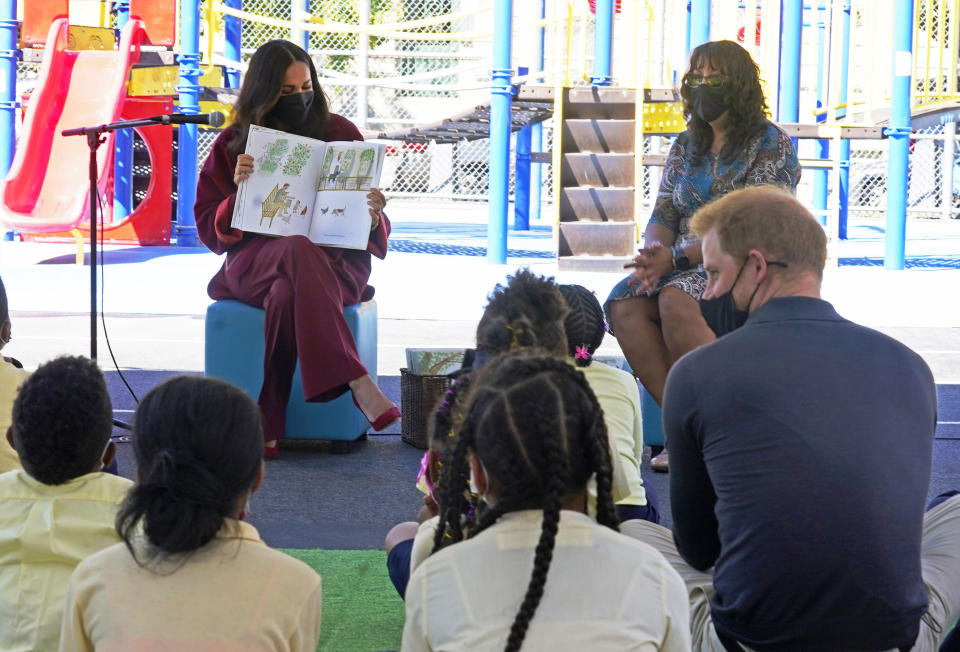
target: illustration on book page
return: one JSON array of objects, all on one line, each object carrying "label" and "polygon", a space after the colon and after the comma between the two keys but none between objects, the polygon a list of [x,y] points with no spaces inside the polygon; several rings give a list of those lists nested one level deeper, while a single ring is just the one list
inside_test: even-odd
[{"label": "illustration on book page", "polygon": [[317,186],[317,192],[340,190],[369,190],[372,185],[373,173],[376,163],[378,149],[374,146],[356,145],[330,145],[327,149]]},{"label": "illustration on book page", "polygon": [[291,134],[251,126],[246,151],[254,157],[254,171],[243,183],[237,198],[238,207],[232,223],[235,227],[276,236],[305,235],[309,230],[311,213],[315,195],[315,182],[323,158],[321,152],[313,148],[310,140]]}]

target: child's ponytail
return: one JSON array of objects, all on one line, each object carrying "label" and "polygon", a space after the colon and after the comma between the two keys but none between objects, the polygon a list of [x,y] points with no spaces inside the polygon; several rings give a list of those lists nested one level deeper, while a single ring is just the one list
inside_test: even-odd
[{"label": "child's ponytail", "polygon": [[605,334],[606,326],[603,311],[595,295],[585,287],[578,285],[560,285],[559,289],[569,309],[564,322],[564,329],[566,334],[568,355],[572,357],[578,367],[587,367],[592,363],[594,353],[601,343]]},{"label": "child's ponytail", "polygon": [[134,449],[140,471],[140,481],[129,493],[117,516],[117,531],[137,558],[133,540],[140,525],[149,545],[158,553],[175,554],[196,550],[214,539],[226,520],[236,516],[242,496],[252,488],[260,470],[263,441],[257,406],[237,388],[216,379],[183,376],[172,379],[152,390],[140,403],[134,421]]}]

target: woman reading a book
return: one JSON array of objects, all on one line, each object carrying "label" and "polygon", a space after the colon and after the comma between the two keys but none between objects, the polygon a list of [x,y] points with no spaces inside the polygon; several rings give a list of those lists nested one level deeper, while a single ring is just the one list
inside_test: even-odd
[{"label": "woman reading a book", "polygon": [[265,442],[264,457],[275,457],[278,441],[285,433],[285,415],[298,355],[306,401],[330,401],[348,390],[375,430],[382,430],[400,418],[399,410],[380,390],[358,358],[355,342],[343,316],[343,307],[371,299],[375,289],[367,284],[371,269],[371,254],[382,259],[386,256],[390,222],[382,212],[387,200],[377,188],[369,192],[370,235],[366,251],[317,246],[304,236],[277,237],[241,231],[230,226],[239,183],[253,172],[254,158],[244,153],[249,125],[257,125],[326,141],[362,141],[361,133],[348,119],[330,112],[311,59],[303,49],[287,41],[275,40],[263,44],[251,57],[229,125],[217,138],[200,172],[195,209],[198,237],[213,253],[228,253],[224,265],[208,285],[208,293],[214,300],[235,299],[265,310],[265,341],[264,379],[258,401],[262,415]]}]

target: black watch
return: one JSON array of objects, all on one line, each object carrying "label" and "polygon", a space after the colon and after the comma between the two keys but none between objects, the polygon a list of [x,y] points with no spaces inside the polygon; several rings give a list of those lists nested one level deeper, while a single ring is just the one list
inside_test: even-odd
[{"label": "black watch", "polygon": [[681,245],[674,245],[671,249],[674,268],[681,271],[686,271],[692,268],[689,258]]}]

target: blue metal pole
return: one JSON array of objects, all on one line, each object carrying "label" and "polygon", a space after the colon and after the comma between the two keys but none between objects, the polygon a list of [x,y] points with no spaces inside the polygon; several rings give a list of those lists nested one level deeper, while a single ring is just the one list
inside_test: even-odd
[{"label": "blue metal pole", "polygon": [[[178,128],[178,153],[177,216],[178,225],[176,230],[178,246],[196,246],[197,240],[195,220],[193,211],[196,194],[197,174],[197,126],[193,124],[180,124]],[[179,62],[179,71],[180,83],[176,90],[179,94],[179,112],[193,114],[199,113],[199,81],[201,55],[199,51],[199,0],[181,0],[180,6],[181,20],[181,28]]]},{"label": "blue metal pole", "polygon": [[507,235],[507,221],[509,201],[509,167],[512,90],[510,81],[512,76],[511,56],[512,0],[495,0],[494,21],[493,66],[491,72],[490,149],[489,182],[489,213],[487,259],[489,263],[502,264],[506,263]]},{"label": "blue metal pole", "polygon": [[[531,208],[530,215],[532,220],[539,221],[541,216],[542,178],[542,164],[534,163],[531,169],[531,191],[530,200]],[[540,27],[537,31],[537,45],[536,50],[537,56],[535,69],[539,72],[544,70],[545,56],[545,27]],[[532,151],[542,152],[542,123],[537,123],[532,126],[531,144]],[[539,0],[539,19],[544,19],[546,15],[546,0]]]},{"label": "blue metal pole", "polygon": [[[309,51],[309,46],[310,32],[305,30],[300,30],[300,45],[305,51]],[[305,14],[310,14],[310,4],[311,0],[300,0],[300,9]]]},{"label": "blue metal pole", "polygon": [[595,7],[595,34],[593,75],[590,83],[596,86],[606,86],[612,83],[611,65],[614,18],[614,0],[596,0]]},{"label": "blue metal pole", "polygon": [[710,0],[691,0],[690,5],[690,21],[688,45],[688,52],[692,51],[696,47],[710,40]]},{"label": "blue metal pole", "polygon": [[[513,231],[525,231],[530,229],[531,146],[532,138],[532,126],[528,124],[517,133],[514,172],[514,214]],[[521,76],[528,74],[529,68],[520,66],[517,74]]]},{"label": "blue metal pole", "polygon": [[526,125],[517,133],[516,148],[514,194],[514,220],[513,231],[527,231],[530,227],[531,187],[531,159],[532,125]]},{"label": "blue metal pole", "polygon": [[895,0],[894,6],[893,63],[892,94],[889,127],[886,131],[889,139],[886,229],[884,267],[888,269],[903,269],[905,265],[905,240],[909,146],[911,131],[910,95],[912,64],[913,0]]},{"label": "blue metal pole", "polygon": [[[114,132],[114,183],[113,216],[114,221],[121,220],[133,212],[133,147],[134,139],[132,130],[122,129]],[[113,3],[116,11],[116,27],[121,30],[130,18],[130,5],[129,0],[120,0]]]},{"label": "blue metal pole", "polygon": [[[825,102],[829,79],[825,58],[827,40],[826,35],[826,0],[819,0],[817,10],[817,32],[818,46],[817,69],[817,89],[816,94],[817,110],[824,111]],[[814,181],[813,202],[814,208],[818,211],[817,218],[821,225],[826,226],[826,216],[828,185],[828,171],[823,169],[814,170]],[[824,159],[829,158],[829,147],[827,139],[817,139],[816,144],[817,158]],[[827,113],[819,113],[816,118],[816,122],[825,122]]]},{"label": "blue metal pole", "polygon": [[[227,60],[241,62],[241,44],[242,24],[241,19],[233,16],[224,16],[225,42],[224,55]],[[227,86],[230,88],[238,88],[240,83],[240,70],[233,68],[227,68],[226,73]],[[226,6],[235,9],[242,9],[242,0],[225,0]]]},{"label": "blue metal pole", "polygon": [[17,44],[19,25],[17,19],[17,0],[0,0],[0,177],[5,177],[8,172],[14,156],[17,110],[18,104],[16,94],[17,62],[19,55]]},{"label": "blue metal pole", "polygon": [[[839,88],[839,101],[843,108],[838,110],[838,117],[847,117],[848,111],[849,60],[850,50],[850,29],[851,7],[850,0],[843,0],[840,79]],[[840,142],[839,163],[839,178],[838,199],[839,204],[838,225],[838,238],[842,240],[847,239],[847,231],[849,192],[849,173],[850,141],[843,138]]]},{"label": "blue metal pole", "polygon": [[781,0],[781,45],[780,78],[778,109],[778,120],[782,122],[790,122],[795,123],[799,121],[799,101],[801,46],[801,39],[803,23],[803,0]]}]

